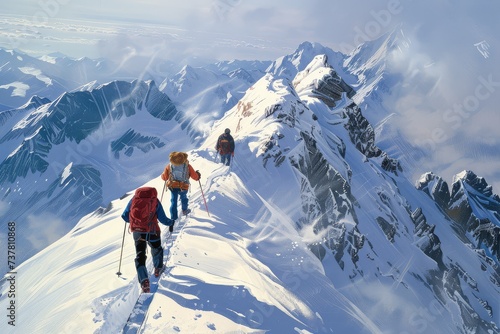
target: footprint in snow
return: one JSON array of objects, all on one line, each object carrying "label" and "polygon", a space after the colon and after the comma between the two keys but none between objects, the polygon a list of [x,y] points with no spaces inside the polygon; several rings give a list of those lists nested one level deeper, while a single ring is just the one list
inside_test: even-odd
[{"label": "footprint in snow", "polygon": [[156,312],[153,316],[153,319],[156,319],[161,318],[162,314],[161,311]]}]

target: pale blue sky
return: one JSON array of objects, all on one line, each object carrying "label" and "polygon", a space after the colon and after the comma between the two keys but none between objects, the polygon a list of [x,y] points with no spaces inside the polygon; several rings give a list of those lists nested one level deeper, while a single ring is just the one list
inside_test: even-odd
[{"label": "pale blue sky", "polygon": [[[413,142],[429,149],[429,140],[434,129],[445,130],[447,140],[437,137],[433,150],[434,158],[429,167],[442,174],[450,181],[451,176],[464,168],[471,168],[478,174],[489,178],[498,193],[500,186],[500,117],[497,109],[500,104],[500,67],[497,63],[499,58],[500,2],[496,0],[362,0],[358,1],[316,0],[301,1],[297,0],[201,0],[179,1],[151,0],[142,1],[122,0],[23,0],[4,4],[0,16],[0,47],[13,48],[35,55],[59,51],[73,57],[87,56],[93,58],[102,56],[121,59],[124,53],[161,56],[176,61],[196,57],[208,57],[221,60],[242,59],[260,59],[273,60],[291,52],[303,41],[318,42],[335,50],[348,52],[364,41],[376,38],[400,25],[411,44],[410,48],[393,63],[393,70],[402,73],[401,98],[397,95],[389,107],[406,116],[400,126]],[[453,111],[456,106],[473,102],[478,90],[489,95],[471,107],[473,111],[459,114]],[[485,92],[483,82],[489,82]]]},{"label": "pale blue sky", "polygon": [[[236,41],[253,44],[261,43],[259,53],[251,52],[254,57],[259,54],[281,56],[280,48],[294,49],[301,42],[306,40],[319,42],[333,48],[347,50],[365,40],[375,38],[402,22],[407,32],[424,39],[440,52],[446,52],[449,46],[462,41],[466,43],[484,39],[496,38],[494,31],[500,31],[497,17],[500,13],[498,1],[480,0],[472,3],[468,0],[447,1],[417,0],[363,0],[359,1],[315,0],[304,1],[277,0],[273,1],[251,0],[193,0],[181,2],[177,1],[88,0],[84,2],[73,0],[24,0],[3,5],[2,14],[23,15],[33,25],[40,23],[53,25],[63,19],[82,23],[96,22],[129,24],[139,30],[143,24],[177,28],[187,32],[194,43],[201,33],[204,39]],[[234,54],[243,58],[245,48],[235,48]],[[217,56],[216,50],[210,50],[212,55]],[[97,51],[87,49],[88,53]],[[112,38],[112,33],[106,37]]]}]

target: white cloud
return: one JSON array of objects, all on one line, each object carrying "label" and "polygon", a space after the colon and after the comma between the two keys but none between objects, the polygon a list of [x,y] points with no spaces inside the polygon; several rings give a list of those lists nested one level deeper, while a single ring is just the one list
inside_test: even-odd
[{"label": "white cloud", "polygon": [[[484,1],[472,4],[465,1],[449,3],[443,2],[435,3],[402,1],[404,9],[401,14],[402,29],[410,42],[408,48],[394,55],[391,64],[393,72],[400,74],[401,81],[392,93],[395,100],[386,101],[388,108],[402,114],[396,126],[409,137],[412,143],[427,150],[430,156],[420,162],[420,174],[430,169],[450,181],[453,175],[465,169],[469,169],[484,177],[493,184],[498,184],[500,173],[494,166],[498,166],[500,155],[494,151],[500,144],[500,134],[497,130],[500,118],[496,108],[500,103],[500,72],[493,59],[498,57],[498,47],[500,40],[493,32],[500,28],[492,13],[499,11],[500,4]],[[488,58],[484,56],[485,49],[478,49],[478,42],[487,43]]]},{"label": "white cloud", "polygon": [[55,215],[50,213],[43,213],[35,215],[31,215],[27,217],[27,231],[30,231],[26,235],[27,240],[31,243],[34,249],[40,249],[52,243],[60,238],[60,231],[67,230],[65,226],[64,221]]},{"label": "white cloud", "polygon": [[31,88],[27,85],[21,82],[16,81],[5,85],[0,85],[0,89],[8,89],[6,90],[12,89],[11,97],[12,96],[18,96],[22,97],[26,96],[27,89]]}]

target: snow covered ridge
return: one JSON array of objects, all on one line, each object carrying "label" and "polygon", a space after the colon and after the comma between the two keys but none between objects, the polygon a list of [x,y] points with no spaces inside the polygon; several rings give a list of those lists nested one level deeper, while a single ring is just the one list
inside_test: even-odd
[{"label": "snow covered ridge", "polygon": [[[18,241],[24,250],[20,259],[24,260],[68,232],[82,216],[100,207],[106,207],[110,201],[158,174],[171,150],[189,148],[214,121],[210,118],[221,114],[237,102],[237,97],[250,86],[269,64],[264,62],[249,62],[246,70],[238,67],[248,62],[221,62],[210,67],[213,74],[210,80],[187,80],[180,76],[178,86],[182,93],[172,95],[177,99],[175,103],[151,81],[134,80],[130,81],[117,80],[99,84],[104,74],[95,75],[93,70],[85,70],[91,81],[75,90],[64,92],[51,100],[35,95],[21,107],[0,112],[0,179],[1,201],[6,204],[3,216],[18,220],[26,220],[30,227],[38,227],[40,217],[50,220],[53,232],[41,235],[32,229]],[[46,73],[61,72],[65,67],[68,77],[74,78],[75,61],[59,57],[50,63],[50,67],[40,60],[24,57],[15,52],[7,53],[26,67],[28,62],[35,64]],[[163,90],[170,93],[172,81],[162,83]],[[96,69],[106,72],[104,62],[95,63]],[[68,177],[62,174],[69,167],[74,173]],[[189,71],[207,73],[202,69],[188,68]],[[83,59],[78,61],[90,66],[92,61]],[[201,109],[190,108],[193,103]],[[204,112],[209,118],[199,117]],[[116,77],[124,72],[115,72]],[[5,268],[3,261],[0,267]],[[203,96],[204,103],[199,99]]]},{"label": "snow covered ridge", "polygon": [[[447,209],[468,207],[471,217],[488,218],[493,226],[499,226],[495,206],[498,200],[484,180],[469,173],[460,174],[450,192],[439,176],[424,174],[416,187],[410,182],[398,160],[377,146],[376,134],[369,120],[374,94],[352,83],[352,73],[368,73],[342,67],[345,58],[316,44],[304,43],[295,52],[272,63],[263,77],[250,84],[232,108],[213,121],[211,132],[190,144],[188,106],[203,97],[203,86],[189,72],[199,70],[186,68],[181,86],[165,82],[164,91],[175,88],[182,96],[197,91],[199,97],[180,107],[172,120],[162,121],[147,112],[144,98],[125,98],[120,94],[106,104],[136,113],[110,111],[103,125],[79,143],[100,139],[103,143],[88,160],[63,164],[56,182],[71,190],[73,169],[84,162],[93,164],[104,182],[109,182],[122,193],[110,199],[109,204],[81,218],[71,231],[18,267],[17,331],[37,333],[54,332],[114,333],[123,330],[139,292],[133,261],[135,254],[130,236],[126,234],[121,278],[116,277],[124,225],[120,215],[137,185],[147,185],[164,188],[159,176],[169,150],[189,150],[190,163],[202,172],[201,184],[193,183],[190,194],[191,217],[178,222],[170,240],[164,232],[167,267],[151,303],[144,311],[144,321],[136,326],[146,333],[337,333],[499,333],[500,287],[498,260],[490,239],[490,230],[464,228]],[[238,147],[231,168],[218,164],[213,148],[218,136],[229,126]],[[351,92],[363,89],[363,114]],[[9,300],[3,284],[0,299],[1,309]],[[44,107],[27,124],[41,121]],[[102,186],[103,199],[113,195],[107,186]],[[210,79],[209,97],[218,90]],[[73,145],[77,139],[66,140],[59,145]],[[168,206],[168,191],[161,199]],[[358,59],[373,59],[369,53]],[[103,129],[113,134],[105,138]],[[379,54],[377,49],[364,49]]]}]

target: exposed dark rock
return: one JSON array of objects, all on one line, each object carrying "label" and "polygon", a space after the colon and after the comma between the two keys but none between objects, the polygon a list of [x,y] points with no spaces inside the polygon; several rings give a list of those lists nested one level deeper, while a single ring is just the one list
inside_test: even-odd
[{"label": "exposed dark rock", "polygon": [[411,217],[415,226],[413,233],[419,240],[417,244],[424,253],[435,261],[440,269],[444,269],[445,267],[442,257],[443,253],[441,249],[441,243],[439,238],[434,232],[435,226],[427,224],[427,220],[423,213],[421,208],[417,208],[411,213]]},{"label": "exposed dark rock", "polygon": [[462,227],[465,232],[470,234],[470,238],[474,239],[477,248],[481,248],[481,244],[490,249],[491,253],[496,259],[497,263],[500,261],[500,198],[492,192],[492,187],[482,178],[470,171],[464,171],[456,176],[452,187],[452,191],[447,212],[449,216]]},{"label": "exposed dark rock", "polygon": [[448,186],[447,182],[440,177],[431,172],[422,175],[416,184],[416,188],[424,192],[432,198],[438,205],[441,209],[446,209],[450,200],[450,195]]},{"label": "exposed dark rock", "polygon": [[153,149],[162,147],[166,144],[159,139],[161,138],[150,136],[143,136],[131,129],[129,129],[118,139],[112,142],[111,143],[111,150],[117,160],[120,156],[120,152],[124,151],[124,155],[131,156],[135,147],[144,153],[146,153]]},{"label": "exposed dark rock", "polygon": [[[304,196],[303,209],[309,221],[315,221],[314,230],[316,234],[325,234],[322,246],[316,245],[310,245],[316,255],[321,255],[320,247],[326,247],[332,252],[339,264],[343,266],[343,254],[349,254],[352,262],[356,263],[358,259],[358,252],[363,246],[365,238],[358,230],[356,226],[347,228],[342,220],[352,216],[357,226],[355,210],[352,203],[353,199],[350,190],[349,182],[342,177],[326,160],[316,146],[316,141],[309,133],[301,132],[304,144],[303,154],[290,158],[291,163],[304,177],[303,186],[301,192]],[[313,194],[313,198],[306,196],[309,192]]]},{"label": "exposed dark rock", "polygon": [[372,126],[362,114],[361,110],[354,102],[344,109],[344,117],[348,119],[344,126],[348,132],[351,140],[358,150],[368,158],[382,157],[381,166],[383,169],[396,174],[398,171],[402,171],[402,167],[397,159],[389,158],[386,153],[375,145],[375,133]]},{"label": "exposed dark rock", "polygon": [[396,233],[396,227],[390,223],[382,217],[380,217],[380,216],[376,218],[376,220],[378,224],[386,236],[389,241],[394,242],[394,237]]},{"label": "exposed dark rock", "polygon": [[47,156],[52,146],[50,138],[45,128],[40,128],[35,134],[35,136],[25,139],[15,152],[15,153],[8,156],[0,165],[0,185],[6,181],[13,182],[19,177],[26,177],[28,173],[43,172],[47,170],[49,163],[47,160]]}]

